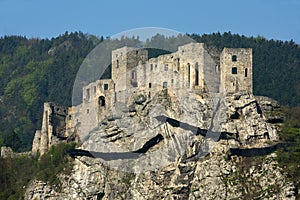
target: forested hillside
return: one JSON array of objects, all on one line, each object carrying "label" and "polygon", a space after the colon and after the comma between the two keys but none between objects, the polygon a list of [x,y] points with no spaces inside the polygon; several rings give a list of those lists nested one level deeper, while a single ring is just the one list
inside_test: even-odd
[{"label": "forested hillside", "polygon": [[29,39],[19,36],[9,36],[0,38],[0,133],[0,143],[11,147],[17,151],[29,150],[30,149],[35,129],[41,126],[41,122],[43,102],[47,101],[51,101],[70,106],[71,102],[71,93],[74,80],[79,67],[87,54],[99,43],[101,39],[81,33],[66,33],[56,38],[48,39]]},{"label": "forested hillside", "polygon": [[[3,145],[11,146],[15,151],[22,151],[30,149],[34,131],[41,126],[42,108],[43,102],[48,101],[56,102],[62,105],[70,106],[73,83],[77,72],[85,56],[99,43],[103,41],[103,37],[99,38],[91,35],[80,33],[67,33],[54,38],[50,39],[29,39],[19,36],[8,36],[0,38],[0,146]],[[277,100],[283,105],[294,106],[300,105],[300,47],[292,41],[287,42],[271,40],[267,40],[261,37],[247,37],[229,33],[222,34],[218,33],[201,35],[193,34],[189,36],[199,42],[203,42],[211,45],[215,45],[220,48],[225,47],[248,47],[253,48],[254,92],[257,95],[263,95],[268,96]],[[158,37],[152,39],[157,41]]]}]

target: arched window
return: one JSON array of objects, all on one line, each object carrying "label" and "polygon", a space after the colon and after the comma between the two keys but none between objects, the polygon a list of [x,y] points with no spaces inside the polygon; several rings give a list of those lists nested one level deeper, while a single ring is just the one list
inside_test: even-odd
[{"label": "arched window", "polygon": [[237,57],[238,56],[234,55],[232,57],[232,62],[236,62],[237,61]]},{"label": "arched window", "polygon": [[100,96],[98,100],[98,104],[102,107],[104,107],[106,103],[105,101],[105,97],[104,96]]}]

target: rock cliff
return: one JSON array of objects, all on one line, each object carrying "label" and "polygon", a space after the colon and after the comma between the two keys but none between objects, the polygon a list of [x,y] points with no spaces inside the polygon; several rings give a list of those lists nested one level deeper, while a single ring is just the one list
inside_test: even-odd
[{"label": "rock cliff", "polygon": [[70,175],[59,174],[61,184],[60,188],[37,180],[32,182],[26,192],[25,199],[295,199],[295,189],[292,183],[288,181],[283,169],[279,167],[276,161],[276,153],[258,157],[246,157],[230,155],[230,148],[262,148],[278,142],[276,122],[267,110],[276,109],[277,105],[267,99],[257,98],[248,94],[239,94],[223,97],[218,94],[202,95],[191,93],[184,95],[176,96],[170,90],[164,89],[151,99],[141,91],[137,91],[131,98],[127,105],[120,104],[112,114],[100,123],[98,127],[87,134],[81,134],[81,149],[91,152],[93,157],[75,155],[73,171]]}]

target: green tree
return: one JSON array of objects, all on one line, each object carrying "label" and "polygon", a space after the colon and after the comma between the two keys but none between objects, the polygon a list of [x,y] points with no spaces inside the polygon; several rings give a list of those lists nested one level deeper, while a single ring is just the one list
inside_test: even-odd
[{"label": "green tree", "polygon": [[3,145],[3,135],[0,131],[0,149]]}]

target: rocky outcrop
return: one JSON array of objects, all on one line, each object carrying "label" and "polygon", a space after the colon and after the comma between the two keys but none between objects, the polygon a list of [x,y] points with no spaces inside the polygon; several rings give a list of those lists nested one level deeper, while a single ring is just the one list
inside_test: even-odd
[{"label": "rocky outcrop", "polygon": [[[264,114],[264,108],[253,95],[239,94],[228,96],[223,99],[217,95],[207,96],[203,98],[198,94],[193,93],[189,95],[175,96],[168,90],[164,90],[151,99],[144,96],[142,92],[137,92],[130,102],[116,113],[101,122],[98,128],[83,136],[81,149],[90,152],[92,156],[74,155],[74,165],[71,175],[58,175],[61,183],[60,191],[54,186],[38,181],[33,181],[26,191],[25,199],[166,199],[295,199],[295,187],[289,182],[283,169],[278,166],[275,153],[258,157],[229,156],[231,148],[262,148],[278,141],[277,130],[275,126],[268,122],[268,118]],[[207,135],[197,134],[198,128],[205,130]],[[130,153],[141,153],[136,157],[125,157]],[[167,116],[168,118],[157,120],[159,116]],[[227,133],[228,137],[220,137],[222,133]],[[167,119],[175,120],[172,125]]]},{"label": "rocky outcrop", "polygon": [[84,157],[75,158],[73,172],[71,176],[61,176],[62,182],[62,189],[59,193],[45,183],[38,181],[32,183],[26,194],[26,199],[132,199],[261,199],[294,199],[295,189],[292,183],[287,180],[285,175],[278,166],[275,160],[276,155],[272,154],[264,158],[250,158],[234,157],[229,160],[224,156],[228,146],[228,142],[222,142],[217,145],[216,152],[212,152],[209,156],[205,157],[190,159],[182,158],[175,162],[159,170],[137,174],[113,170],[110,170],[100,162],[92,158]]},{"label": "rocky outcrop", "polygon": [[279,104],[278,102],[270,98],[262,96],[256,96],[257,101],[265,117],[269,123],[273,123],[274,124],[279,123],[283,123],[284,118],[284,114],[283,114]]},{"label": "rocky outcrop", "polygon": [[227,98],[227,116],[229,116],[226,124],[222,127],[227,131],[236,133],[240,141],[243,146],[254,147],[264,147],[265,145],[269,145],[269,142],[278,142],[278,137],[276,133],[277,130],[276,127],[269,123],[267,118],[262,112],[260,105],[256,99],[253,96],[236,94]]}]

